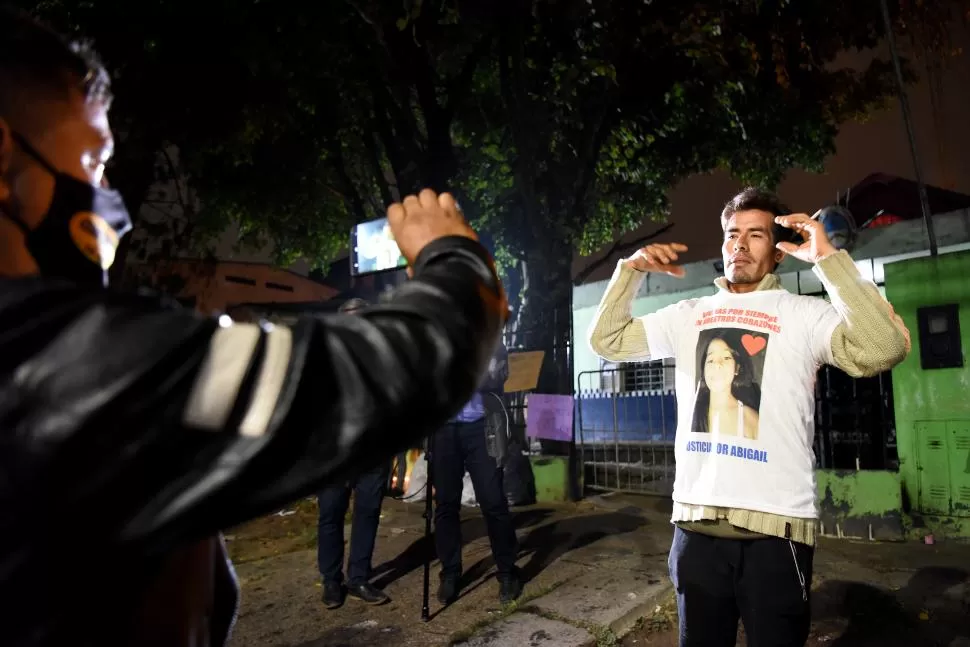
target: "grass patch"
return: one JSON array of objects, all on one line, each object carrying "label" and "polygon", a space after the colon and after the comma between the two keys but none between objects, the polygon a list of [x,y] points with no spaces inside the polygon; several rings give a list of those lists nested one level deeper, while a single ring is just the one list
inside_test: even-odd
[{"label": "grass patch", "polygon": [[638,621],[638,629],[650,633],[659,633],[676,628],[677,624],[677,613],[675,593],[671,592],[655,608],[654,612],[648,616],[641,617]]}]

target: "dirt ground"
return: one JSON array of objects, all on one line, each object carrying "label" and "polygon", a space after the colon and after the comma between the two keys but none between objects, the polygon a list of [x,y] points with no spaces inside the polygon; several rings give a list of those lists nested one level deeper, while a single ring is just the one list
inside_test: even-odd
[{"label": "dirt ground", "polygon": [[[813,623],[807,647],[970,647],[970,545],[958,544],[928,546],[914,543],[873,543],[823,539],[817,551],[812,599]],[[651,616],[643,619],[637,629],[625,637],[621,644],[625,647],[677,647],[677,615],[673,594]],[[739,628],[737,645],[746,645],[743,628]]]},{"label": "dirt ground", "polygon": [[433,547],[424,537],[423,505],[385,500],[374,557],[374,582],[389,594],[392,602],[375,608],[350,599],[340,609],[326,610],[320,602],[321,590],[316,565],[316,502],[306,500],[281,512],[227,532],[227,543],[241,583],[242,603],[230,647],[372,647],[392,644],[396,647],[442,647],[464,640],[497,621],[572,582],[593,583],[605,568],[655,574],[657,583],[663,578],[671,525],[664,519],[655,520],[630,512],[600,509],[588,504],[541,504],[512,511],[520,545],[519,565],[528,584],[518,604],[503,608],[500,604],[485,524],[476,509],[463,509],[463,588],[458,601],[444,608],[435,599],[439,565],[432,561],[429,623],[420,620],[424,562],[434,556]]},{"label": "dirt ground", "polygon": [[[375,579],[392,597],[391,604],[372,608],[353,600],[333,612],[322,608],[316,564],[316,503],[306,499],[288,509],[227,532],[227,543],[239,573],[243,599],[231,647],[370,647],[392,643],[396,647],[448,646],[510,613],[499,605],[485,526],[476,510],[463,510],[465,578],[463,594],[457,603],[442,609],[433,598],[438,565],[431,570],[431,622],[420,622],[422,566],[434,549],[424,538],[423,505],[386,501],[375,556]],[[878,543],[822,539],[816,552],[812,596],[813,618],[809,647],[970,647],[970,544]],[[583,582],[604,568],[627,564],[665,576],[666,555],[670,539],[669,511],[656,498],[615,496],[607,510],[592,502],[518,509],[513,513],[522,546],[522,565],[531,577],[521,604],[525,606],[567,582]],[[627,647],[676,647],[676,606],[671,593],[638,622],[637,627],[617,644]],[[739,629],[738,645],[745,645],[743,629]]]}]

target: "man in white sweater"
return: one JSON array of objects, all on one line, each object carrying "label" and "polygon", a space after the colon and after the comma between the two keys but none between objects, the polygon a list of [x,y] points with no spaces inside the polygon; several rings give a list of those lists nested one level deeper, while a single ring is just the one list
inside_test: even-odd
[{"label": "man in white sweater", "polygon": [[[724,277],[717,278],[715,295],[681,301],[642,317],[632,317],[631,304],[647,272],[685,275],[677,260],[687,247],[677,243],[649,245],[618,264],[589,333],[592,350],[609,361],[634,361],[675,357],[678,405],[672,521],[676,526],[668,564],[677,595],[681,646],[734,646],[739,618],[743,621],[750,646],[804,646],[810,626],[809,600],[818,515],[813,450],[816,372],[823,363],[835,366],[853,376],[873,376],[900,363],[910,350],[909,332],[872,282],[862,278],[847,252],[834,249],[821,224],[800,213],[793,215],[770,193],[748,188],[727,202],[722,213]],[[774,270],[786,253],[813,265],[832,302],[786,292]]]}]

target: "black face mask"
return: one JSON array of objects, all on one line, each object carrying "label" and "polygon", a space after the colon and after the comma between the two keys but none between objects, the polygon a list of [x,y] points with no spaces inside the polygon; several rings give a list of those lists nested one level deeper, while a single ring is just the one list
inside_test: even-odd
[{"label": "black face mask", "polygon": [[52,200],[45,217],[35,229],[30,230],[21,219],[8,215],[24,232],[27,247],[44,277],[68,279],[77,283],[107,285],[107,271],[114,261],[120,238],[132,228],[131,221],[120,192],[102,187],[95,187],[59,171],[53,166],[17,133],[12,133],[13,140],[29,155],[55,178]]}]

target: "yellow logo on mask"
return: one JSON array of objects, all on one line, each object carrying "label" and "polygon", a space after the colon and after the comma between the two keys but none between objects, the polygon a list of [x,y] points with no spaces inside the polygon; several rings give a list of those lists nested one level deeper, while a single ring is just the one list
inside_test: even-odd
[{"label": "yellow logo on mask", "polygon": [[119,240],[117,234],[103,218],[91,212],[81,212],[74,215],[70,221],[70,234],[73,241],[78,248],[88,259],[97,264],[104,270],[108,270],[114,262]]}]

